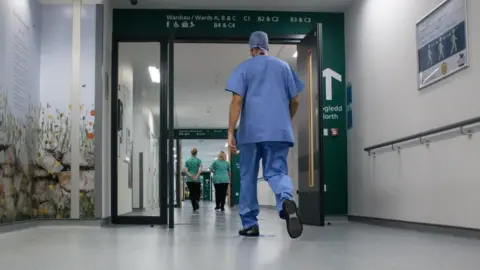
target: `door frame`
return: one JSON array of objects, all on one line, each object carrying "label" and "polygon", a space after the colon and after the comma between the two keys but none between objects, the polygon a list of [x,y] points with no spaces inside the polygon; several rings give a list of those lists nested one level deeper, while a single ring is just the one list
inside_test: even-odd
[{"label": "door frame", "polygon": [[[111,170],[111,215],[113,224],[135,224],[146,225],[155,224],[166,225],[170,228],[174,228],[174,210],[175,206],[174,197],[174,160],[173,149],[175,145],[174,126],[174,47],[174,43],[205,43],[236,44],[240,43],[248,44],[248,36],[222,38],[214,37],[206,37],[196,38],[185,36],[164,35],[155,39],[149,38],[134,38],[126,36],[112,34],[112,53],[111,82],[112,88],[111,125],[112,129]],[[150,217],[146,216],[118,216],[117,212],[118,202],[117,188],[118,184],[117,147],[117,125],[116,121],[117,117],[118,81],[118,45],[122,42],[160,42],[160,72],[161,76],[160,87],[160,109],[159,170],[158,174],[160,201],[160,211],[159,216]],[[277,44],[294,45],[300,43],[306,35],[283,35],[270,37],[269,44]],[[320,184],[322,187],[324,182],[323,157],[323,148],[319,155],[319,162]],[[321,187],[320,212],[321,220],[324,220],[324,191]],[[318,131],[318,142],[323,141],[323,136]],[[323,102],[323,93],[319,99],[319,109]],[[320,129],[323,120],[320,116],[318,120]],[[324,78],[318,78],[321,86]],[[324,54],[319,44],[320,54]],[[230,194],[231,184],[228,189]],[[323,87],[319,90],[324,92]]]},{"label": "door frame", "polygon": [[[165,112],[168,102],[167,98],[169,84],[168,86],[168,49],[169,39],[161,37],[155,40],[149,39],[134,39],[126,37],[119,37],[113,36],[112,40],[111,93],[111,164],[111,220],[113,224],[152,225],[166,225],[168,220],[167,205],[167,180],[168,176],[167,167],[167,142],[169,134],[165,132],[168,128],[167,123],[167,116]],[[118,138],[117,134],[118,126],[118,89],[119,85],[118,81],[119,77],[118,71],[119,63],[119,43],[158,43],[160,46],[160,58],[159,67],[161,79],[159,84],[160,98],[159,102],[160,108],[160,131],[158,143],[159,147],[158,181],[159,203],[160,206],[158,216],[124,216],[118,215],[118,161],[117,157],[118,153]]]}]

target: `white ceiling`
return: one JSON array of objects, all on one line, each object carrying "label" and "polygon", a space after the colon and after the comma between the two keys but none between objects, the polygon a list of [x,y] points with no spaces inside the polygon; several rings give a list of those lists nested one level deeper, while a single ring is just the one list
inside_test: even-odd
[{"label": "white ceiling", "polygon": [[[231,94],[225,91],[226,82],[231,73],[237,65],[249,58],[249,52],[248,45],[244,44],[175,44],[174,62],[175,82],[174,81],[176,123],[179,128],[228,128],[228,114],[231,97]],[[296,59],[292,57],[296,49],[296,45],[271,45],[270,50],[270,54],[295,64]]]},{"label": "white ceiling", "polygon": [[[73,2],[73,0],[37,0],[42,4],[72,4]],[[101,4],[105,1],[103,0],[82,0],[82,4]],[[130,0],[126,0],[128,1]]]},{"label": "white ceiling", "polygon": [[182,166],[183,166],[186,160],[191,157],[191,148],[197,148],[198,152],[197,157],[201,160],[205,170],[210,167],[210,166],[218,155],[220,151],[226,151],[225,143],[228,141],[224,140],[181,140]]},{"label": "white ceiling", "polygon": [[[228,113],[231,95],[225,91],[226,80],[235,67],[243,61],[249,58],[248,44],[183,44],[175,44],[174,51],[174,102],[176,128],[228,128]],[[142,91],[142,107],[147,108],[152,112],[158,124],[159,106],[159,84],[152,83],[148,70],[149,65],[159,67],[160,57],[160,43],[120,43],[119,48],[119,65],[132,64],[134,72],[134,91]],[[292,57],[296,49],[296,45],[271,45],[270,54],[286,61],[295,69],[296,59]]]},{"label": "white ceiling", "polygon": [[[130,0],[110,0],[113,8],[146,8],[169,9],[199,9],[222,10],[250,10],[273,11],[297,11],[320,12],[344,12],[347,8],[354,0],[298,0],[294,1],[288,0],[264,0],[260,1],[256,0],[221,0],[223,1],[208,0],[139,0],[136,6],[131,5]],[[59,4],[72,3],[74,0],[38,0],[44,4]],[[82,0],[82,4],[99,4],[105,2],[105,0]]]},{"label": "white ceiling", "polygon": [[251,10],[274,11],[290,11],[329,12],[342,12],[346,10],[349,5],[353,0],[298,0],[294,1],[290,0],[264,0],[260,1],[256,0],[221,0],[223,1],[208,0],[138,0],[138,5],[134,6],[130,5],[130,0],[111,0],[114,8],[146,8],[169,9],[200,9],[223,10]]}]

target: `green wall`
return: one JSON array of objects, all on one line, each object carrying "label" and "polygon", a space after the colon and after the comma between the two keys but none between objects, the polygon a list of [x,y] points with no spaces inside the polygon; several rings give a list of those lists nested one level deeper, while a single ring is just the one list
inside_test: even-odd
[{"label": "green wall", "polygon": [[[191,10],[119,9],[114,11],[113,22],[113,30],[114,38],[124,38],[142,40],[158,40],[163,37],[198,39],[209,40],[223,38],[239,40],[247,40],[250,33],[257,30],[261,30],[267,32],[272,40],[278,38],[289,36],[293,38],[306,34],[318,23],[322,23],[323,33],[323,69],[328,68],[341,75],[342,81],[332,79],[332,87],[333,99],[324,101],[324,110],[323,125],[328,131],[328,136],[324,136],[324,176],[327,189],[325,196],[325,211],[327,215],[342,215],[347,214],[347,160],[345,66],[344,14],[338,13],[278,12]],[[338,137],[331,136],[331,128],[338,128]],[[326,107],[337,111],[331,111],[325,112]],[[324,79],[324,90],[326,85]]]},{"label": "green wall", "polygon": [[203,189],[202,196],[204,201],[211,201],[212,199],[211,197],[212,193],[212,189],[211,176],[210,172],[204,172],[203,174],[202,172],[203,182],[203,186],[202,184]]}]

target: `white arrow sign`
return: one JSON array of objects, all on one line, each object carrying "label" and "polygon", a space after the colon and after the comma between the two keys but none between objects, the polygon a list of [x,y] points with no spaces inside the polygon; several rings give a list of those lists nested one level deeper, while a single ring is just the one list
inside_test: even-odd
[{"label": "white arrow sign", "polygon": [[326,100],[332,100],[333,96],[332,91],[332,78],[333,78],[340,82],[342,81],[342,76],[333,70],[329,68],[323,70],[322,74],[323,76],[326,80]]}]

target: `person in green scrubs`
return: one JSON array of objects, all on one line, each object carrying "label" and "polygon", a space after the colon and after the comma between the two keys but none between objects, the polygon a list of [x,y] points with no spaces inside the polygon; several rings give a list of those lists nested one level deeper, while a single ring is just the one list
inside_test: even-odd
[{"label": "person in green scrubs", "polygon": [[213,181],[215,189],[215,197],[216,205],[215,210],[225,211],[225,202],[229,184],[230,182],[230,165],[228,161],[226,161],[226,155],[224,151],[221,151],[218,156],[217,160],[214,161],[209,169],[213,172]]},{"label": "person in green scrubs", "polygon": [[197,158],[198,151],[195,147],[191,151],[191,156],[185,163],[184,171],[186,175],[186,183],[189,190],[189,195],[192,205],[194,211],[198,211],[199,207],[199,203],[201,191],[201,179],[200,175],[202,171],[202,161]]}]

